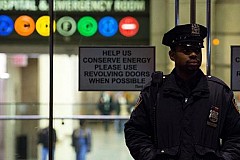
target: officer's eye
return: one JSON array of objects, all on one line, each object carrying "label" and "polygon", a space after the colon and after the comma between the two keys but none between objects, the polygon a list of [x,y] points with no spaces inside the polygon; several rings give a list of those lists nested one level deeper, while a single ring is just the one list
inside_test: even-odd
[{"label": "officer's eye", "polygon": [[181,52],[187,55],[188,55],[194,52],[194,53],[198,54],[201,53],[201,48],[179,48],[175,51],[180,52]]}]

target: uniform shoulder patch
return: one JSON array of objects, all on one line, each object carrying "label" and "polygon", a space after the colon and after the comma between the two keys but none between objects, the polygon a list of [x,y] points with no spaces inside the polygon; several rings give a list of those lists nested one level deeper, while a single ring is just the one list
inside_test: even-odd
[{"label": "uniform shoulder patch", "polygon": [[141,103],[142,101],[142,95],[140,94],[134,107],[135,110]]},{"label": "uniform shoulder patch", "polygon": [[239,112],[239,108],[238,107],[235,99],[233,97],[232,102],[236,110]]}]

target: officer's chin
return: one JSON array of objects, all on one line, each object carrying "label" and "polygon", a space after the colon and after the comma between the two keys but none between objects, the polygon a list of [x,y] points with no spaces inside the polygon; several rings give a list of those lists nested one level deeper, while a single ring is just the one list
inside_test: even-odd
[{"label": "officer's chin", "polygon": [[187,66],[188,69],[191,70],[198,70],[200,67],[200,63],[189,63]]},{"label": "officer's chin", "polygon": [[189,74],[193,74],[197,71],[199,70],[200,66],[189,66],[187,69]]}]

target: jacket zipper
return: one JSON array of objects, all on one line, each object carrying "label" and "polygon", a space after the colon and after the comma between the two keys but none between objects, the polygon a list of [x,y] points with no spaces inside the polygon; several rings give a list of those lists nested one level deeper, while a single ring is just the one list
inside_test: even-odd
[{"label": "jacket zipper", "polygon": [[158,144],[157,133],[157,125],[156,121],[157,113],[156,113],[157,101],[156,103],[157,99],[156,97],[156,101],[154,103],[153,112],[154,116],[153,120],[154,132],[154,139],[156,148],[158,148]]}]

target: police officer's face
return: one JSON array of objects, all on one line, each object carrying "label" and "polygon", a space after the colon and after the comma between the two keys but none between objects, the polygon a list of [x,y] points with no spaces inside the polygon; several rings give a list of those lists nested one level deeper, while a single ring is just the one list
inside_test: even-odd
[{"label": "police officer's face", "polygon": [[169,53],[170,59],[174,61],[176,69],[180,71],[180,72],[184,72],[191,73],[197,70],[198,70],[201,65],[202,59],[202,55],[201,48],[192,47],[182,46],[175,46]]}]

